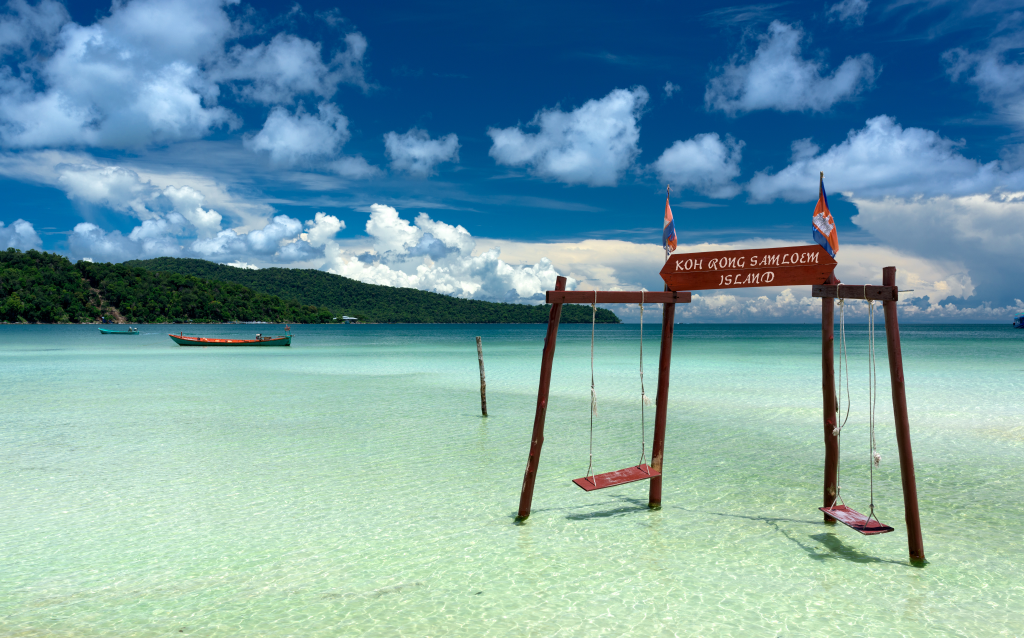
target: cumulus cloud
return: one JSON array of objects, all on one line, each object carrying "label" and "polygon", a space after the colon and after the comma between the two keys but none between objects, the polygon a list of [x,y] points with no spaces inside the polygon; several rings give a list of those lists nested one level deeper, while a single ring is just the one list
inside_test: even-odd
[{"label": "cumulus cloud", "polygon": [[499,164],[514,166],[529,166],[533,175],[570,184],[586,184],[592,186],[613,186],[632,165],[640,150],[638,146],[639,132],[638,121],[649,96],[645,87],[639,86],[631,90],[617,89],[598,100],[592,100],[567,113],[558,107],[538,112],[529,125],[538,129],[537,133],[525,133],[519,126],[502,129],[490,128],[487,134],[494,140],[489,153]]},{"label": "cumulus cloud", "polygon": [[928,129],[900,127],[892,117],[882,115],[868,120],[864,129],[850,131],[846,140],[822,153],[808,140],[795,141],[793,160],[789,166],[775,174],[760,171],[752,178],[747,187],[754,201],[769,201],[780,198],[796,202],[816,199],[818,171],[824,171],[830,190],[848,193],[860,198],[961,196],[1024,188],[1024,170],[1008,171],[1000,162],[994,161],[984,164],[966,157],[958,151],[965,143],[947,139]]},{"label": "cumulus cloud", "polygon": [[273,108],[261,131],[254,136],[244,139],[245,146],[255,152],[267,152],[275,164],[289,166],[335,156],[349,138],[348,119],[332,104],[324,102],[319,105],[317,114],[305,113],[300,105],[294,116],[281,106]]},{"label": "cumulus cloud", "polygon": [[56,182],[72,200],[103,206],[121,212],[125,212],[142,220],[163,218],[165,213],[174,212],[202,238],[214,235],[221,230],[222,215],[214,210],[203,207],[205,199],[202,193],[192,187],[171,185],[161,188],[142,178],[133,170],[115,166],[104,166],[93,164],[58,164],[55,168],[58,175]]},{"label": "cumulus cloud", "polygon": [[314,219],[305,222],[306,232],[300,237],[315,247],[320,247],[325,245],[329,241],[333,240],[338,233],[346,227],[345,222],[334,216],[321,212],[317,212]]},{"label": "cumulus cloud", "polygon": [[234,30],[220,3],[191,0],[135,0],[124,5],[115,4],[111,15],[87,27],[68,21],[55,33],[43,34],[42,50],[52,50],[52,54],[32,53],[23,64],[5,67],[0,79],[0,140],[9,147],[80,145],[108,147],[129,147],[203,137],[216,127],[237,125],[237,119],[226,109],[215,104],[219,88],[201,72],[201,61],[223,46]]},{"label": "cumulus cloud", "polygon": [[68,240],[70,253],[73,259],[84,259],[100,262],[118,262],[137,258],[141,255],[142,247],[139,242],[133,240],[123,235],[117,230],[107,233],[98,226],[89,222],[83,222],[76,225]]},{"label": "cumulus cloud", "polygon": [[322,61],[320,44],[290,34],[280,33],[267,43],[248,48],[237,45],[215,63],[211,72],[211,79],[221,82],[232,82],[239,95],[246,99],[266,104],[291,103],[296,95],[313,94],[325,99],[334,95],[339,84],[343,82],[354,84],[366,90],[370,88],[365,78],[363,63],[368,41],[359,32],[346,35],[346,49],[338,53],[328,65]]},{"label": "cumulus cloud", "polygon": [[[467,298],[507,301],[542,301],[543,291],[553,288],[557,274],[549,260],[542,258],[532,265],[513,266],[500,259],[500,249],[494,248],[474,255],[475,243],[465,228],[434,220],[424,213],[419,213],[413,224],[399,216],[397,209],[374,203],[365,229],[373,245],[372,250],[359,254],[344,250],[336,243],[328,243],[326,269],[333,273],[374,284],[414,288]],[[570,289],[576,285],[570,281]]]},{"label": "cumulus cloud", "polygon": [[663,89],[667,97],[671,97],[673,94],[681,89],[681,87],[668,80],[664,86]]},{"label": "cumulus cloud", "polygon": [[22,219],[18,219],[5,228],[4,222],[0,221],[0,248],[15,248],[21,250],[37,249],[41,247],[42,243],[41,239],[35,230],[32,224]]},{"label": "cumulus cloud", "polygon": [[[73,258],[89,258],[95,261],[119,262],[130,259],[166,256],[201,258],[219,262],[245,262],[254,261],[280,263],[302,262],[323,257],[323,248],[314,246],[302,235],[303,225],[299,220],[280,214],[261,228],[245,233],[240,232],[236,229],[225,229],[211,235],[197,237],[192,223],[177,211],[151,217],[143,221],[126,235],[117,230],[106,232],[96,224],[85,222],[76,225],[69,237],[69,252]],[[321,238],[326,230],[320,229]]]},{"label": "cumulus cloud", "polygon": [[436,165],[443,162],[458,162],[459,143],[456,134],[452,133],[437,139],[431,139],[427,131],[414,128],[401,135],[393,131],[384,135],[386,153],[391,161],[392,170],[405,172],[418,177],[426,177],[434,173]]},{"label": "cumulus cloud", "polygon": [[68,13],[62,4],[53,0],[43,0],[33,7],[24,0],[9,0],[6,7],[9,13],[0,16],[0,54],[20,50],[28,50],[34,40],[49,40],[55,37],[63,24],[69,20]]},{"label": "cumulus cloud", "polygon": [[109,15],[86,27],[71,21],[63,7],[52,0],[44,0],[34,7],[21,0],[14,1],[8,15],[0,16],[0,54],[7,54],[0,72],[0,144],[13,148],[80,146],[130,148],[203,138],[219,127],[239,127],[239,117],[217,102],[224,86],[232,89],[239,98],[267,104],[293,103],[298,95],[314,95],[324,99],[333,95],[340,83],[351,83],[369,91],[362,66],[368,42],[359,32],[345,36],[346,49],[337,52],[328,64],[321,60],[321,45],[289,34],[277,34],[271,41],[248,48],[238,45],[226,51],[227,43],[250,31],[244,22],[233,22],[223,8],[234,0],[133,0],[113,3]]},{"label": "cumulus cloud", "polygon": [[1024,128],[1024,64],[1011,61],[1024,45],[1024,30],[1018,30],[1013,33],[993,38],[987,48],[981,51],[972,52],[962,48],[956,48],[946,52],[943,56],[949,74],[954,81],[964,79],[978,88],[980,98],[994,107],[997,113],[1019,128]]},{"label": "cumulus cloud", "polygon": [[731,198],[740,192],[740,188],[733,180],[740,175],[739,164],[744,143],[735,141],[731,136],[726,136],[724,140],[716,133],[699,134],[687,141],[677,141],[652,164],[652,168],[656,171],[661,179],[679,188],[688,188],[714,198]]},{"label": "cumulus cloud", "polygon": [[[903,289],[914,289],[915,293],[901,293],[900,311],[902,319],[913,315],[923,320],[942,320],[959,317],[987,320],[1004,318],[998,306],[989,303],[989,310],[971,311],[968,306],[938,303],[949,296],[968,297],[975,293],[975,283],[962,260],[918,256],[905,249],[881,245],[843,244],[836,274],[845,282],[880,284],[882,267],[897,266],[897,283]],[[501,245],[503,257],[510,262],[533,262],[542,257],[549,259],[560,274],[570,276],[578,281],[578,289],[627,290],[659,290],[663,285],[659,272],[665,262],[661,245],[615,240],[590,239],[579,242],[540,243],[477,238],[477,246]],[[774,287],[702,291],[694,294],[693,303],[678,305],[676,311],[679,321],[736,321],[765,320],[806,322],[820,320],[820,300],[811,298],[809,287],[790,288]],[[757,238],[729,243],[704,243],[680,245],[677,252],[686,253],[771,247],[792,245],[792,240]],[[609,306],[625,321],[639,321],[639,313],[636,305]],[[857,307],[850,311],[855,320],[863,320],[863,309]],[[644,318],[655,322],[660,314],[648,308]]]},{"label": "cumulus cloud", "polygon": [[706,88],[705,101],[707,108],[721,110],[730,115],[762,109],[775,109],[781,111],[826,111],[839,101],[851,98],[872,85],[876,75],[872,56],[866,53],[856,57],[848,57],[831,75],[824,75],[823,63],[802,58],[800,43],[805,34],[800,28],[773,20],[752,58],[743,61],[739,55],[722,69],[721,74],[711,80]]},{"label": "cumulus cloud", "polygon": [[863,20],[869,4],[868,0],[843,0],[829,7],[827,14],[830,22],[834,20],[844,21],[848,21],[858,25],[863,24]]},{"label": "cumulus cloud", "polygon": [[212,236],[221,229],[222,216],[215,210],[203,208],[205,198],[202,193],[188,186],[177,187],[169,186],[162,190],[161,194],[169,200],[175,212],[179,214],[195,228],[200,238]]},{"label": "cumulus cloud", "polygon": [[969,274],[972,285],[962,290],[951,289],[935,292],[943,294],[935,302],[947,296],[967,298],[972,296],[997,303],[1008,303],[1020,296],[1019,275],[1020,251],[1024,243],[1024,192],[1005,192],[992,195],[986,194],[908,198],[891,197],[880,199],[852,198],[859,212],[852,221],[879,238],[897,238],[902,249],[921,255],[946,256],[964,264],[964,271]]}]

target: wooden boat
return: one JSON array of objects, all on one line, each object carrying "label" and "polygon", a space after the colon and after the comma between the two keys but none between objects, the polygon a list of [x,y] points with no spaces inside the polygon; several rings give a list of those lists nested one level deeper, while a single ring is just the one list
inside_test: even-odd
[{"label": "wooden boat", "polygon": [[1024,313],[1019,314],[1014,317],[1013,328],[1024,328]]},{"label": "wooden boat", "polygon": [[104,328],[99,328],[100,334],[132,335],[138,335],[139,332],[137,328],[129,327],[128,330],[115,330]]},{"label": "wooden boat", "polygon": [[258,334],[256,339],[218,339],[169,334],[169,337],[177,344],[183,346],[290,346],[292,335],[284,336],[265,337]]}]

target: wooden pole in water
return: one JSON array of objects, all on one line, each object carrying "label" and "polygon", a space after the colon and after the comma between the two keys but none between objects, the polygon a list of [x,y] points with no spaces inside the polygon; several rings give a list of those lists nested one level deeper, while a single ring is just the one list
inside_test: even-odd
[{"label": "wooden pole in water", "polygon": [[[830,507],[836,500],[837,492],[836,473],[839,460],[839,442],[833,431],[836,425],[837,413],[834,368],[834,298],[822,298],[822,376],[824,437],[825,447],[823,498],[823,507]],[[824,513],[824,523],[835,524],[835,519]],[[839,283],[834,275],[830,275],[828,284]]]},{"label": "wooden pole in water", "polygon": [[479,336],[476,337],[476,342],[478,353],[480,376],[480,386],[481,398],[482,416],[487,418],[486,386],[484,364],[482,352],[482,338]]},{"label": "wooden pole in water", "polygon": [[656,413],[652,454],[652,469],[660,474],[650,479],[649,508],[661,508],[662,496],[662,478],[665,434],[666,428],[672,346],[674,331],[674,323],[675,303],[664,303],[659,366],[659,374],[656,398]]},{"label": "wooden pole in water", "polygon": [[[535,482],[543,440],[544,426],[548,401],[551,373],[556,340],[562,307],[562,303],[553,303],[550,310],[548,326],[544,344],[535,418],[528,461],[523,481],[517,521],[523,521],[530,515]],[[566,281],[565,277],[557,277],[555,291],[565,291]]]},{"label": "wooden pole in water", "polygon": [[[912,562],[921,562],[925,560],[911,444],[908,411],[906,399],[896,300],[883,302],[886,336],[898,450],[908,536],[909,554]],[[896,286],[896,267],[885,267],[883,271],[883,286]]]}]

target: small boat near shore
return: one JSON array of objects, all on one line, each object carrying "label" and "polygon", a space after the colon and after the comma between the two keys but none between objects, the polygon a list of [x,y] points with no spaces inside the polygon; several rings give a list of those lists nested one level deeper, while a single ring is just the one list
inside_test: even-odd
[{"label": "small boat near shore", "polygon": [[257,339],[219,339],[169,334],[168,336],[177,344],[181,346],[290,346],[291,339],[291,335],[283,336],[269,336],[257,335]]},{"label": "small boat near shore", "polygon": [[130,326],[127,330],[116,330],[104,328],[99,328],[100,333],[103,334],[128,335],[139,335],[139,329]]},{"label": "small boat near shore", "polygon": [[1024,313],[1020,313],[1014,317],[1013,326],[1015,328],[1024,328]]}]

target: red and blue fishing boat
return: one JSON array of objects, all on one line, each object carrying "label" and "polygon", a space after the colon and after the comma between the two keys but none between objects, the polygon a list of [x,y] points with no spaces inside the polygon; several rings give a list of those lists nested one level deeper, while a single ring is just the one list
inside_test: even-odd
[{"label": "red and blue fishing boat", "polygon": [[292,336],[290,334],[286,336],[264,336],[259,333],[255,339],[219,339],[203,337],[186,336],[182,334],[177,335],[169,334],[169,337],[177,344],[183,346],[290,346]]}]

